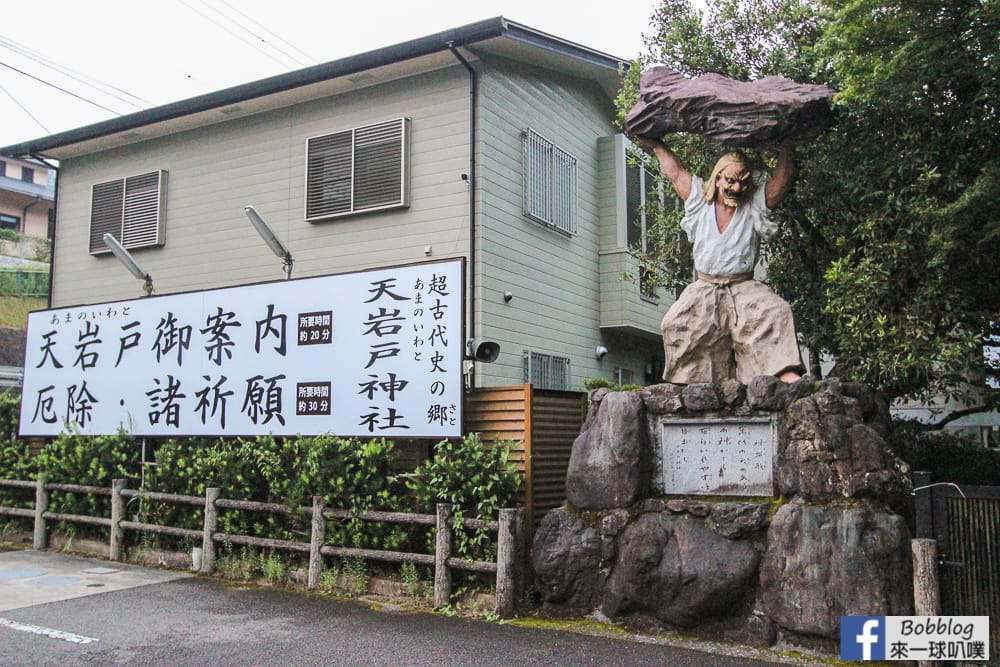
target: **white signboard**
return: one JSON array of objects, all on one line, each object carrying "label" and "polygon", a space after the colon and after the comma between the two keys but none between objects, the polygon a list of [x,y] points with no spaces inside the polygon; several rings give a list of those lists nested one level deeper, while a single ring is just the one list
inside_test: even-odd
[{"label": "white signboard", "polygon": [[773,496],[773,469],[776,438],[770,419],[732,421],[664,421],[662,425],[662,489],[665,494],[706,495]]},{"label": "white signboard", "polygon": [[121,428],[140,436],[296,434],[385,437],[452,437],[461,435],[463,383],[463,261],[453,260],[361,272],[34,312],[29,315],[20,429],[22,436],[51,436],[68,429],[85,434],[110,434]]}]

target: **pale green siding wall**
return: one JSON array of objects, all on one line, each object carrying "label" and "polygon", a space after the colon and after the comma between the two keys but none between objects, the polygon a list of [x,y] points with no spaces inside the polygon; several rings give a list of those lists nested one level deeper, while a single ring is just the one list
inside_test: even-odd
[{"label": "pale green siding wall", "polygon": [[[601,343],[599,303],[599,177],[598,138],[614,133],[612,101],[585,82],[501,61],[492,61],[481,81],[480,223],[482,235],[479,244],[482,330],[486,337],[501,343],[501,357],[496,363],[479,366],[482,386],[522,382],[522,353],[525,349],[571,359],[570,389],[580,389],[584,379],[604,374],[604,369],[613,367],[611,358],[598,363],[593,350]],[[522,205],[522,131],[528,126],[577,159],[577,234],[567,236],[524,217]],[[508,305],[501,296],[506,289],[515,295]]]},{"label": "pale green siding wall", "polygon": [[[284,278],[279,259],[272,255],[245,218],[243,206],[253,204],[294,255],[294,278],[425,260],[425,246],[432,246],[431,259],[468,255],[468,188],[460,175],[468,171],[469,93],[467,72],[459,66],[247,118],[233,120],[157,140],[64,162],[61,168],[53,306],[134,298],[140,294],[140,285],[111,256],[93,257],[88,252],[90,189],[93,183],[158,169],[168,170],[166,247],[135,250],[136,260],[153,276],[157,293],[168,293]],[[305,142],[308,137],[405,116],[411,118],[411,207],[406,210],[375,213],[312,223],[304,221]]]}]

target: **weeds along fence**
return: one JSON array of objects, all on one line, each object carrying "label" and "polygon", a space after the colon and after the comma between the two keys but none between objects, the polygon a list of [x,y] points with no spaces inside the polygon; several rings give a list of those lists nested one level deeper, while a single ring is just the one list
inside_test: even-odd
[{"label": "weeds along fence", "polygon": [[[125,480],[114,480],[110,488],[93,486],[0,479],[0,487],[35,489],[34,509],[0,506],[0,515],[34,519],[33,549],[44,550],[48,542],[47,523],[57,521],[84,524],[109,528],[108,559],[119,562],[123,558],[124,530],[166,535],[200,541],[202,552],[199,574],[214,573],[217,543],[225,543],[309,554],[307,589],[315,589],[319,584],[325,556],[403,563],[433,567],[434,575],[433,595],[435,609],[449,605],[452,589],[451,570],[462,570],[496,575],[496,613],[503,618],[511,617],[522,586],[524,547],[524,509],[500,509],[498,521],[464,519],[462,525],[469,529],[485,529],[497,534],[497,562],[467,560],[451,556],[454,522],[451,505],[438,503],[435,514],[422,514],[372,511],[356,513],[350,510],[327,508],[322,497],[314,496],[312,507],[297,508],[280,504],[245,501],[221,498],[219,488],[207,488],[204,497],[171,494],[125,488]],[[327,520],[353,520],[431,526],[436,528],[434,555],[325,545]],[[239,510],[288,515],[305,512],[311,516],[310,539],[307,543],[217,532],[219,510]],[[203,508],[203,529],[199,530],[125,520],[125,501],[132,498]],[[52,512],[47,509],[50,491],[110,496],[110,518]]]}]

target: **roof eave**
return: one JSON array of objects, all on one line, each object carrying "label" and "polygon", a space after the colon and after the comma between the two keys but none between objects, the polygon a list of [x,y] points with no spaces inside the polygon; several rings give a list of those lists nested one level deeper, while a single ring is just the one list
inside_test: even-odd
[{"label": "roof eave", "polygon": [[628,65],[625,61],[507,20],[502,17],[496,17],[454,29],[310,67],[209,93],[32,140],[0,148],[0,154],[17,158],[56,157],[50,151],[111,135],[135,130],[151,125],[276,94],[340,77],[350,76],[371,69],[441,52],[451,47],[462,47],[498,37],[505,37],[564,55],[603,68],[617,70]]}]

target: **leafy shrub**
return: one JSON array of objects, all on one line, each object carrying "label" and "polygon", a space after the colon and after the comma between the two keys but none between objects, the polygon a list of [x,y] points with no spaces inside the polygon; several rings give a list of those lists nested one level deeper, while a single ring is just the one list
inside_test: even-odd
[{"label": "leafy shrub", "polygon": [[[75,433],[63,433],[44,447],[38,455],[36,461],[38,473],[49,483],[80,484],[110,488],[114,479],[127,479],[126,485],[134,488],[139,484],[141,460],[140,445],[123,431],[113,435],[86,436]],[[54,512],[106,517],[110,515],[110,496],[52,491],[49,498],[49,509]]]},{"label": "leafy shrub", "polygon": [[[35,479],[37,468],[36,459],[31,455],[28,445],[17,437],[18,433],[20,401],[12,392],[0,392],[0,479],[29,480]],[[0,488],[0,504],[8,505],[16,498],[26,494],[23,490]]]},{"label": "leafy shrub", "polygon": [[497,442],[490,446],[483,443],[477,434],[470,434],[457,441],[445,440],[435,446],[434,455],[411,474],[407,485],[417,499],[422,510],[433,514],[437,503],[451,503],[455,519],[455,551],[465,559],[494,560],[495,550],[490,534],[484,529],[470,531],[460,526],[460,522],[466,518],[480,518],[486,520],[496,518],[500,509],[513,506],[518,491],[523,481],[523,475],[510,460],[511,442]]},{"label": "leafy shrub", "polygon": [[972,485],[996,485],[1000,479],[1000,452],[983,448],[980,444],[970,437],[942,431],[930,431],[917,422],[900,420],[894,423],[890,446],[899,457],[908,463],[912,470],[931,472],[933,482],[949,482]]},{"label": "leafy shrub", "polygon": [[[207,486],[218,487],[223,497],[252,501],[278,503],[294,507],[311,507],[313,495],[323,496],[328,507],[350,509],[357,512],[375,509],[388,510],[399,508],[399,486],[390,469],[394,451],[393,443],[383,439],[365,441],[324,435],[313,437],[281,438],[262,436],[253,439],[223,439],[208,441],[197,439],[169,440],[156,453],[157,465],[147,484],[151,490],[186,495],[203,496]],[[311,517],[305,512],[291,516],[241,511],[220,512],[219,527],[221,532],[285,539],[308,540]],[[350,520],[334,523],[328,531],[328,541],[354,547],[398,546],[406,541],[405,530],[376,523]],[[161,504],[150,509],[157,522],[197,529],[202,523],[202,513],[181,506]]]},{"label": "leafy shrub", "polygon": [[18,437],[19,425],[20,400],[18,396],[9,391],[2,391],[0,394],[0,441],[14,443]]},{"label": "leafy shrub", "polygon": [[638,384],[617,384],[606,378],[602,377],[596,377],[587,379],[583,383],[585,391],[593,391],[600,388],[607,388],[613,391],[640,391],[644,388]]}]

